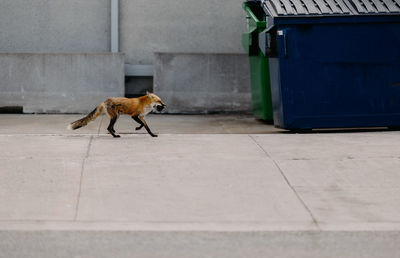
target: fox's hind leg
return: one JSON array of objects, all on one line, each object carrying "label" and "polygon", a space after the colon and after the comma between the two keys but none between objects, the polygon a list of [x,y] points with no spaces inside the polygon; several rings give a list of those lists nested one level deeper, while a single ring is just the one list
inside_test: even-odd
[{"label": "fox's hind leg", "polygon": [[109,105],[111,104],[107,103],[107,109],[106,109],[108,117],[110,118],[110,122],[107,128],[108,132],[114,137],[120,137],[120,135],[116,135],[115,132],[114,125],[116,122],[119,116],[119,114],[117,110],[116,110],[114,105]]},{"label": "fox's hind leg", "polygon": [[110,119],[110,122],[107,129],[113,137],[118,138],[116,137],[120,137],[120,135],[117,135],[115,134],[114,125],[118,118],[118,116],[116,115]]}]

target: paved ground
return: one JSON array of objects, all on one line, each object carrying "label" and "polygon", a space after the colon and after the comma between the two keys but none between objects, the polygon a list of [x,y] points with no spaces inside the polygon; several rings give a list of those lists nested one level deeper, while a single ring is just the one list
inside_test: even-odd
[{"label": "paved ground", "polygon": [[85,128],[75,131],[66,131],[68,123],[80,117],[75,115],[0,115],[0,257],[336,257],[400,257],[400,131],[371,130],[326,131],[308,134],[292,134],[257,121],[250,117],[221,115],[195,116],[150,115],[147,120],[152,130],[160,135],[153,139],[143,131],[132,132],[136,124],[128,117],[122,117],[116,127],[123,137],[114,139],[106,133],[107,120],[99,119]]}]

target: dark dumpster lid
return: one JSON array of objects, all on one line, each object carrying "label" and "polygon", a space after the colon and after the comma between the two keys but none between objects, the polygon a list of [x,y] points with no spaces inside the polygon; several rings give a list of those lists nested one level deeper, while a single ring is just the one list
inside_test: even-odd
[{"label": "dark dumpster lid", "polygon": [[311,16],[313,17],[318,16],[334,16],[375,15],[400,14],[400,0],[261,0],[263,8],[268,13],[266,14],[272,17],[288,17]]}]

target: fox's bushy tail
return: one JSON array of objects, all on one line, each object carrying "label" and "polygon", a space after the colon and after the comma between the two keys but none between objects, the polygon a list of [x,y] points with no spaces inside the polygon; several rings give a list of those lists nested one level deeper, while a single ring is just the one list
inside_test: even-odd
[{"label": "fox's bushy tail", "polygon": [[95,108],[95,109],[86,116],[83,118],[73,122],[68,126],[68,129],[73,130],[75,130],[82,127],[87,125],[90,122],[94,120],[103,113],[104,107],[104,103],[101,103],[100,105]]}]

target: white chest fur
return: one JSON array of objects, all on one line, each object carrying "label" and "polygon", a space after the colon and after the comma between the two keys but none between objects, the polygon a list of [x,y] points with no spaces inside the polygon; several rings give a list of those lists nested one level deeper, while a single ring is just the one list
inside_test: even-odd
[{"label": "white chest fur", "polygon": [[155,105],[154,103],[153,103],[149,105],[144,108],[144,115],[143,113],[144,116],[151,112],[153,109]]}]

